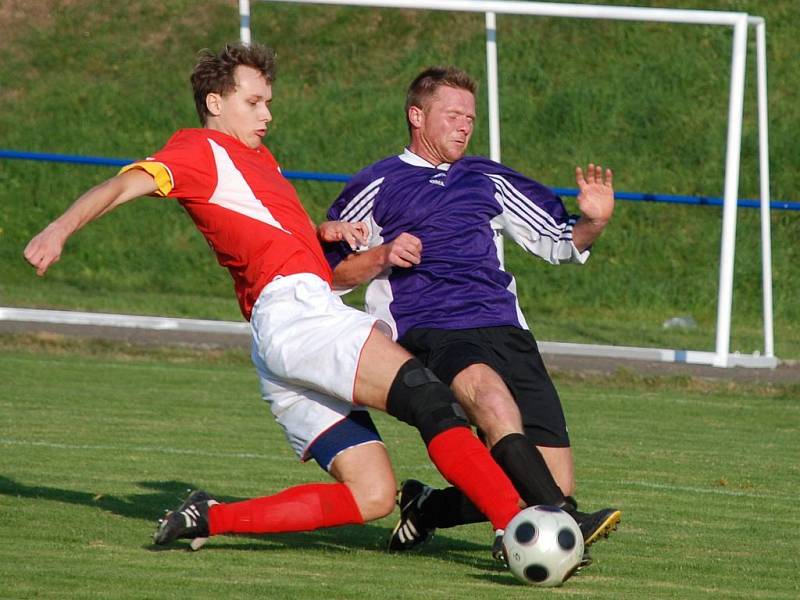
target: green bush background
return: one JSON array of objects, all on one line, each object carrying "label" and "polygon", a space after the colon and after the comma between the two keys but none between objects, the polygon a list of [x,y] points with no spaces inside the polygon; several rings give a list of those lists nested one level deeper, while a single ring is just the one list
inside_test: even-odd
[{"label": "green bush background", "polygon": [[[595,160],[614,168],[617,190],[722,196],[732,31],[721,27],[498,16],[502,147],[504,162],[553,187],[574,187],[573,166]],[[0,101],[0,148],[137,159],[160,147],[174,129],[197,125],[187,78],[200,48],[217,48],[239,36],[236,1],[107,2],[49,0],[30,3],[12,2],[0,8]],[[402,107],[406,85],[420,69],[430,64],[455,63],[485,82],[483,15],[253,2],[253,39],[272,45],[279,54],[272,129],[266,141],[285,169],[350,173],[379,158],[399,152],[407,139]],[[169,200],[142,199],[100,220],[71,239],[62,261],[40,280],[21,258],[26,241],[86,189],[115,173],[112,168],[0,160],[0,304],[231,319],[240,319],[229,280],[180,208]],[[585,267],[551,267],[508,246],[507,265],[517,278],[522,305],[539,339],[698,349],[713,349],[719,270],[721,209],[619,201],[613,221]],[[772,197],[800,201],[794,182],[800,167],[800,109],[797,101],[800,5],[792,0],[639,1],[620,4],[744,11],[767,18]],[[800,217],[796,211],[772,213],[776,354],[783,358],[800,358],[800,280],[798,276]],[[740,209],[736,254],[732,351],[762,350],[760,228],[757,210]],[[740,197],[758,197],[754,33],[750,31]],[[339,184],[296,182],[301,198],[318,221],[341,188]],[[663,330],[664,319],[691,314],[699,326],[689,331]],[[488,154],[488,129],[480,117],[471,152]],[[485,114],[484,92],[478,105]]]}]

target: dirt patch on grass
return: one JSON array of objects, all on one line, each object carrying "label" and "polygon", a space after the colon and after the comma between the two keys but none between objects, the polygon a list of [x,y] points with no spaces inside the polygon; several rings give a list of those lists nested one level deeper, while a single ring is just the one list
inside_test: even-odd
[{"label": "dirt patch on grass", "polygon": [[[71,353],[84,354],[110,353],[123,358],[139,359],[150,357],[173,361],[192,360],[249,364],[250,336],[246,334],[211,334],[194,332],[164,331],[127,328],[0,321],[0,349],[42,351],[65,354]],[[800,398],[800,361],[785,361],[775,369],[762,369],[738,367],[725,369],[701,365],[544,354],[545,363],[557,382],[589,381],[626,387],[651,389],[667,387],[702,393],[720,393],[747,390],[758,396]]]},{"label": "dirt patch on grass", "polygon": [[[150,336],[141,334],[145,330],[130,330],[124,333],[123,328],[96,328],[105,330],[118,329],[115,336],[106,331],[99,332],[90,327],[78,335],[57,331],[58,327],[49,327],[39,330],[33,330],[24,326],[18,327],[9,327],[0,322],[0,351],[43,353],[54,356],[104,356],[127,362],[153,362],[177,363],[200,362],[211,364],[250,365],[249,349],[226,345],[217,345],[203,342],[199,336],[178,338],[163,335]],[[136,333],[127,336],[131,331]]]},{"label": "dirt patch on grass", "polygon": [[572,380],[587,381],[595,380],[627,387],[643,387],[654,389],[667,387],[700,393],[720,393],[747,390],[758,396],[800,397],[800,361],[783,361],[776,369],[739,367],[719,368],[710,366],[637,360],[624,360],[601,357],[585,357],[549,354],[544,356],[545,362],[555,379],[566,381]]},{"label": "dirt patch on grass", "polygon": [[0,49],[4,50],[13,46],[17,45],[19,39],[24,39],[25,33],[31,29],[45,29],[52,28],[55,18],[59,11],[82,4],[89,4],[88,0],[4,0],[0,5]]}]

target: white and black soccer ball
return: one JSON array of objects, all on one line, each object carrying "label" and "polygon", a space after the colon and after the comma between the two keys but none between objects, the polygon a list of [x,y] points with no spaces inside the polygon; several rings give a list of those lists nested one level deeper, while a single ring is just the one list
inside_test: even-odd
[{"label": "white and black soccer ball", "polygon": [[559,508],[551,506],[539,505],[524,509],[511,520],[504,532],[503,544],[510,570],[518,579],[527,584],[548,587],[559,586],[573,574],[580,563],[584,550],[584,546],[582,534],[575,520]]}]

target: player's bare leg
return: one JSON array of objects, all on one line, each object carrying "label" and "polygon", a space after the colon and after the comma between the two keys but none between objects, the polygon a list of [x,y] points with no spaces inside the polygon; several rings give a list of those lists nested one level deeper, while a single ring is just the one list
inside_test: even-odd
[{"label": "player's bare leg", "polygon": [[497,529],[502,529],[519,510],[520,503],[519,496],[508,478],[473,434],[451,391],[415,358],[375,328],[363,347],[354,385],[354,401],[359,404],[381,409],[416,428],[420,432],[432,461],[445,478],[461,490],[489,519]]},{"label": "player's bare leg", "polygon": [[378,443],[370,443],[353,447],[342,452],[334,459],[329,472],[338,481],[345,484],[350,490],[364,520],[369,521],[384,517],[394,510],[396,483],[389,457],[385,447]]},{"label": "player's bare leg", "polygon": [[519,410],[510,391],[500,376],[487,364],[473,364],[459,372],[451,383],[451,388],[473,424],[479,427],[486,437],[486,442],[490,448],[509,433],[522,433],[522,422]]},{"label": "player's bare leg", "polygon": [[511,479],[528,505],[549,504],[561,507],[575,518],[584,534],[585,546],[590,545],[616,528],[621,516],[620,510],[611,508],[589,513],[579,512],[571,495],[575,490],[574,467],[571,448],[536,447],[525,438],[518,409],[511,393],[499,374],[485,364],[475,364],[463,370],[455,377],[451,386],[460,402],[474,415],[475,422],[486,434],[494,457]]},{"label": "player's bare leg", "polygon": [[[620,518],[620,512],[615,509],[605,509],[592,513],[577,512],[573,498],[567,498],[574,490],[574,471],[571,448],[537,447],[525,437],[519,410],[508,387],[499,375],[487,365],[480,363],[466,368],[454,378],[451,387],[473,422],[484,431],[493,456],[513,481],[528,505],[551,504],[563,508],[575,518],[583,532],[586,547],[615,529]],[[401,517],[391,537],[389,546],[391,550],[409,550],[429,539],[436,527],[449,527],[459,524],[453,514],[460,515],[462,524],[482,520],[472,507],[463,504],[453,490],[434,490],[415,480],[409,480],[403,483],[401,498]],[[498,560],[503,560],[501,539],[498,535],[492,552]]]},{"label": "player's bare leg", "polygon": [[166,544],[178,539],[191,539],[190,549],[199,550],[211,535],[232,533],[263,534],[313,530],[322,527],[350,524],[358,524],[386,516],[393,511],[396,483],[385,446],[379,443],[367,443],[347,449],[338,454],[331,465],[329,472],[338,483],[297,485],[273,495],[231,503],[221,503],[203,491],[193,492],[179,508],[167,514],[159,523],[154,539],[156,544]]},{"label": "player's bare leg", "polygon": [[571,447],[557,447],[537,446],[557,484],[558,484],[565,496],[574,496],[576,489],[576,484],[574,472],[574,464],[573,453]]},{"label": "player's bare leg", "polygon": [[381,330],[375,327],[370,335],[362,350],[356,377],[354,389],[354,399],[357,404],[386,411],[390,388],[400,368],[413,357],[403,348],[389,339]]},{"label": "player's bare leg", "polygon": [[[506,436],[513,433],[524,434],[520,413],[512,394],[499,374],[486,364],[479,363],[471,365],[459,373],[453,380],[451,388],[473,423],[483,431],[490,448]],[[571,496],[575,491],[574,468],[571,448],[537,447],[558,486],[565,496]]]}]

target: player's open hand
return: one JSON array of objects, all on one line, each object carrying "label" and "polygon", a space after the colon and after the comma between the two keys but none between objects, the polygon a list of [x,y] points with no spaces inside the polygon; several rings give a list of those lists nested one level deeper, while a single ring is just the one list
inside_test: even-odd
[{"label": "player's open hand", "polygon": [[600,226],[604,226],[610,219],[614,209],[613,174],[610,168],[604,171],[601,166],[590,163],[585,174],[579,165],[575,170],[577,187],[579,188],[578,205],[583,217]]},{"label": "player's open hand", "polygon": [[420,263],[422,258],[422,243],[420,239],[413,235],[405,232],[390,242],[384,244],[385,259],[388,266],[395,266],[405,268],[411,267]]},{"label": "player's open hand", "polygon": [[320,241],[325,242],[332,242],[345,241],[353,251],[367,243],[369,235],[369,230],[367,224],[361,221],[352,223],[344,221],[326,221],[319,225],[317,231]]},{"label": "player's open hand", "polygon": [[29,263],[35,268],[38,276],[43,276],[50,266],[59,260],[66,240],[64,233],[56,223],[52,223],[33,238],[29,242],[24,251],[24,256]]}]

